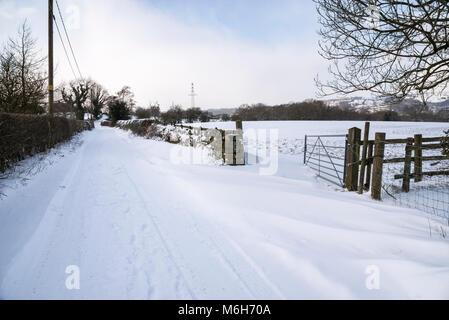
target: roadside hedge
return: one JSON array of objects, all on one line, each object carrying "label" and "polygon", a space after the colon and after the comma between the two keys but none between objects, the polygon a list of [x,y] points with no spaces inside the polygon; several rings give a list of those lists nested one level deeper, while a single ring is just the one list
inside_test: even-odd
[{"label": "roadside hedge", "polygon": [[0,172],[5,172],[5,170],[13,166],[13,164],[37,153],[46,151],[50,148],[54,147],[57,143],[68,140],[75,134],[85,130],[92,130],[94,126],[93,121],[84,121],[62,118],[64,117],[55,117],[35,115],[16,114],[0,113]]}]

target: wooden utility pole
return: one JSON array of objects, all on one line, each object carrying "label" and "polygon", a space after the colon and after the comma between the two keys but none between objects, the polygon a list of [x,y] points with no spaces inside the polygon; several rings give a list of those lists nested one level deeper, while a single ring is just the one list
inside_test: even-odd
[{"label": "wooden utility pole", "polygon": [[49,103],[48,112],[51,116],[53,115],[54,93],[54,85],[53,62],[53,0],[49,0],[48,3],[48,68],[49,66],[48,73],[48,88],[49,92],[48,103]]}]

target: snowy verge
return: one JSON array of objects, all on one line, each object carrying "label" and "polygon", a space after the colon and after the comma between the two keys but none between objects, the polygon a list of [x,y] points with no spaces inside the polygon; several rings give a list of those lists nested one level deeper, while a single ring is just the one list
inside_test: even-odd
[{"label": "snowy verge", "polygon": [[136,136],[157,141],[164,141],[178,146],[174,148],[172,161],[187,164],[194,164],[217,165],[223,164],[221,135],[216,129],[209,129],[205,131],[198,128],[193,130],[185,127],[172,125],[164,125],[156,123],[152,120],[128,120],[117,122],[117,127],[124,130],[129,131]]},{"label": "snowy verge", "polygon": [[75,152],[83,143],[83,138],[86,132],[82,132],[74,135],[70,140],[59,143],[53,148],[41,153],[36,154],[16,163],[12,168],[7,169],[4,173],[0,173],[0,201],[12,190],[25,186],[33,177],[40,173],[51,169],[52,166],[63,158],[70,154]]}]

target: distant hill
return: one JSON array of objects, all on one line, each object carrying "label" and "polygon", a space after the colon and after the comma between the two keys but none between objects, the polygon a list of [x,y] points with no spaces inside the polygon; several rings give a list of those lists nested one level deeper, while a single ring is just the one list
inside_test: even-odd
[{"label": "distant hill", "polygon": [[[399,103],[395,104],[390,103],[387,98],[377,98],[355,97],[349,97],[347,98],[324,100],[329,105],[334,106],[338,106],[343,109],[347,109],[351,110],[373,112],[389,110],[393,110],[399,113],[402,113],[405,107],[413,104],[420,103],[420,101],[415,99],[406,99]],[[432,111],[437,111],[445,109],[449,109],[449,97],[441,97],[428,102],[429,106]]]},{"label": "distant hill", "polygon": [[[392,110],[397,112],[402,115],[405,107],[421,102],[415,99],[408,99],[396,104],[389,103],[388,99],[384,98],[351,97],[343,98],[324,100],[322,101],[331,106],[337,106],[344,110],[373,112]],[[428,103],[431,110],[437,112],[440,110],[449,110],[449,97],[441,97],[439,98],[435,98],[430,102]],[[219,109],[208,109],[207,111],[214,116],[218,116],[224,114],[232,115],[236,112],[237,108],[221,108]]]},{"label": "distant hill", "polygon": [[215,116],[224,114],[228,114],[231,115],[235,113],[236,109],[237,108],[222,108],[218,109],[211,109],[205,110]]}]

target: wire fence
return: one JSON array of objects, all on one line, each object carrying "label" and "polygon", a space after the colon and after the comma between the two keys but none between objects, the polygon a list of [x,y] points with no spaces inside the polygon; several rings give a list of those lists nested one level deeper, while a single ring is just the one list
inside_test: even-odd
[{"label": "wire fence", "polygon": [[[408,138],[400,138],[386,139],[384,134],[376,132],[376,140],[369,140],[369,124],[365,124],[365,131],[364,140],[361,140],[361,130],[357,128],[349,129],[348,135],[334,135],[306,136],[304,146],[304,163],[317,172],[317,176],[329,181],[329,175],[336,179],[332,182],[349,190],[361,192],[371,189],[372,197],[402,207],[416,209],[428,214],[429,222],[429,230],[435,229],[430,224],[435,225],[439,233],[445,238],[449,237],[449,157],[443,151],[446,138],[442,137],[424,137],[420,133]],[[334,164],[334,159],[339,159],[344,169],[340,171],[339,166]],[[382,150],[377,159],[382,158],[381,163],[375,161],[377,150]],[[341,143],[339,138],[346,137],[346,143]],[[338,179],[342,174],[344,179]],[[376,143],[383,144],[377,147]],[[362,165],[366,170],[361,170]]]},{"label": "wire fence", "polygon": [[398,206],[421,210],[422,211],[428,213],[433,219],[449,226],[449,184],[445,186],[432,186],[430,185],[417,187],[413,189],[408,193],[403,193],[395,186],[390,186],[384,189],[385,195],[385,199],[388,199]]},{"label": "wire fence", "polygon": [[[405,166],[404,162],[396,163],[384,163],[383,188],[383,199],[393,203],[399,206],[420,210],[429,214],[432,219],[449,226],[449,176],[443,174],[449,167],[449,160],[442,153],[441,148],[427,148],[428,144],[423,144],[420,155],[421,159],[436,159],[432,161],[425,161],[418,164],[412,161],[409,163],[410,171],[414,177],[409,184],[407,188],[408,192],[404,192],[404,179],[397,179],[397,174],[403,174]],[[404,144],[394,144],[386,146],[385,154],[387,159],[395,158],[404,156]],[[427,173],[436,173],[441,172],[441,174],[419,176],[419,173]],[[416,151],[411,155],[416,156]]]}]

